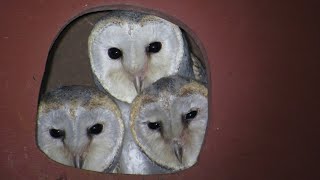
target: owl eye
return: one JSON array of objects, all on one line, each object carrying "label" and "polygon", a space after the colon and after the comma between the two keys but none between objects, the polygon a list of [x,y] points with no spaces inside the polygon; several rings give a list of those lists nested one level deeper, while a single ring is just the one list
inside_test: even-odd
[{"label": "owl eye", "polygon": [[148,122],[148,125],[149,129],[154,130],[160,130],[161,128],[161,123],[159,122]]},{"label": "owl eye", "polygon": [[101,133],[103,129],[103,125],[98,123],[99,124],[96,124],[92,126],[88,129],[88,134],[91,135],[97,135]]},{"label": "owl eye", "polygon": [[58,139],[59,138],[63,138],[65,135],[65,131],[64,130],[56,129],[50,129],[49,132],[51,136],[52,137]]},{"label": "owl eye", "polygon": [[122,53],[120,49],[113,47],[109,49],[108,50],[108,54],[111,59],[117,59],[121,57],[122,57]]},{"label": "owl eye", "polygon": [[156,53],[160,51],[162,46],[163,45],[159,42],[152,42],[154,43],[150,43],[148,47],[146,49],[147,52],[150,53]]},{"label": "owl eye", "polygon": [[185,119],[188,120],[194,119],[197,115],[198,111],[197,110],[193,110],[191,111],[185,115]]}]

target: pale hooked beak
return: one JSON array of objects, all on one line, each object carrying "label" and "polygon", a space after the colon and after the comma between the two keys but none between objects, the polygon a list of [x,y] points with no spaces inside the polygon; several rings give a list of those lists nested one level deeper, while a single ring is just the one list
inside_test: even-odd
[{"label": "pale hooked beak", "polygon": [[173,147],[175,155],[179,162],[182,164],[183,149],[182,148],[181,144],[176,141],[173,143]]},{"label": "pale hooked beak", "polygon": [[135,88],[137,93],[139,94],[140,93],[142,89],[142,85],[143,81],[141,77],[139,76],[135,76],[134,83]]},{"label": "pale hooked beak", "polygon": [[84,161],[82,156],[80,155],[76,155],[73,157],[73,161],[74,167],[82,169]]}]

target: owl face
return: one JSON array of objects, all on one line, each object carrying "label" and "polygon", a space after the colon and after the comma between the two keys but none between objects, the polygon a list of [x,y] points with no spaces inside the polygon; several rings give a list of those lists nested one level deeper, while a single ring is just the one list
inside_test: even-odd
[{"label": "owl face", "polygon": [[143,89],[162,77],[168,76],[177,73],[186,51],[184,41],[179,27],[165,20],[158,17],[141,13],[125,11],[112,12],[99,22],[94,27],[89,38],[89,53],[91,66],[95,76],[105,90],[118,99],[126,102],[131,103],[135,96]]},{"label": "owl face", "polygon": [[207,126],[208,114],[207,89],[203,86],[193,81],[186,84],[183,83],[170,89],[163,88],[159,91],[157,96],[155,90],[159,87],[165,86],[164,87],[174,86],[176,85],[170,83],[176,81],[169,78],[166,78],[162,81],[152,85],[157,87],[147,92],[144,92],[134,100],[131,115],[131,129],[136,142],[149,158],[161,166],[174,170],[179,170],[187,168],[196,163],[202,144]]},{"label": "owl face", "polygon": [[[90,96],[84,91],[86,98],[74,96],[63,90],[58,93],[55,92],[41,102],[39,109],[38,120],[38,131],[37,138],[39,147],[47,156],[56,161],[63,164],[89,170],[98,171],[108,171],[112,170],[114,161],[119,151],[123,137],[123,123],[116,105],[109,99],[105,95],[104,97],[100,94],[95,98],[92,90]],[[72,93],[78,93],[74,91]]]}]

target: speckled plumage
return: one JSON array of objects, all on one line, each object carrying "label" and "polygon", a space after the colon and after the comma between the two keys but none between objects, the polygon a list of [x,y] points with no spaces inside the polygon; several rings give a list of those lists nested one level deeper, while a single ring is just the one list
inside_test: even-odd
[{"label": "speckled plumage", "polygon": [[[71,166],[78,166],[84,169],[103,172],[112,172],[114,169],[119,157],[122,145],[124,130],[124,126],[120,110],[113,100],[95,88],[83,86],[65,86],[52,91],[41,97],[38,110],[37,135],[37,141],[40,148],[48,157],[60,163]],[[102,131],[98,134],[89,134],[88,130],[98,124],[102,125]],[[64,135],[58,138],[51,135],[52,129],[56,130],[63,131]]]},{"label": "speckled plumage", "polygon": [[197,57],[192,53],[190,53],[190,55],[192,62],[192,67],[194,75],[196,80],[203,83],[207,83],[208,81],[208,79],[206,70],[204,66],[201,62],[198,57]]}]

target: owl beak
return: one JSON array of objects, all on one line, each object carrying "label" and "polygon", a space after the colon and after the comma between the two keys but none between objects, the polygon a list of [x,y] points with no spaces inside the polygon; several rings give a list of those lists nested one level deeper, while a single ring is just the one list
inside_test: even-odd
[{"label": "owl beak", "polygon": [[175,155],[179,162],[182,164],[183,149],[182,148],[181,144],[176,141],[173,143],[173,147]]},{"label": "owl beak", "polygon": [[139,76],[135,76],[134,83],[135,88],[137,93],[139,94],[140,93],[142,89],[142,85],[143,81],[141,77]]},{"label": "owl beak", "polygon": [[84,158],[80,155],[75,155],[73,159],[74,167],[82,169],[84,160],[82,159]]}]

